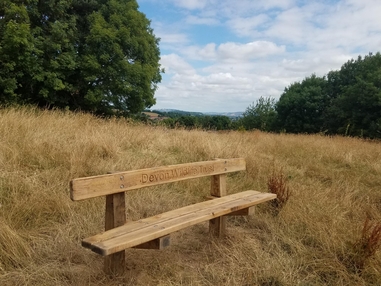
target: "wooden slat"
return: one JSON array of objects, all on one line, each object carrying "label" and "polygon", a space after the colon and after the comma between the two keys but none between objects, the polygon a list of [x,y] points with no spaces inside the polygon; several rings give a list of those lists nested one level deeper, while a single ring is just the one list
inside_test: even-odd
[{"label": "wooden slat", "polygon": [[227,196],[213,200],[203,202],[178,209],[145,219],[130,223],[120,227],[115,228],[106,232],[87,238],[82,241],[82,245],[102,255],[109,255],[113,253],[118,252],[127,248],[133,247],[166,235],[192,225],[205,221],[242,209],[276,198],[276,194],[265,193],[261,193],[254,191],[247,191]]},{"label": "wooden slat", "polygon": [[[133,232],[145,227],[148,224],[154,223],[160,220],[162,221],[169,220],[173,218],[173,213],[181,209],[179,209],[167,212],[136,221],[132,221],[128,222],[121,228],[117,228],[107,231],[107,234],[103,233],[96,235],[91,237],[91,241],[101,241],[107,236],[118,236],[123,234],[126,232]],[[215,200],[211,201],[206,201],[199,203],[186,206],[188,212],[196,212],[202,207],[209,208],[215,205]],[[221,198],[218,198],[219,202],[222,203],[228,202],[232,200],[232,196],[235,196],[235,198],[239,198],[242,193],[237,193],[239,194],[235,194]],[[256,191],[249,191],[253,194],[261,194],[260,192]],[[87,241],[88,239],[83,240]]]},{"label": "wooden slat", "polygon": [[198,162],[145,169],[115,173],[105,175],[74,179],[70,183],[71,190],[70,195],[72,200],[81,200],[89,198],[123,192],[140,188],[189,179],[220,174],[225,174],[231,172],[241,171],[246,169],[246,164],[244,158],[237,158],[233,159],[219,159],[211,161]]},{"label": "wooden slat", "polygon": [[[252,207],[233,212],[226,215],[227,216],[249,216],[254,214],[255,212],[255,206]],[[212,196],[206,196],[205,199],[209,200],[213,200],[219,197],[214,196],[210,195]]]}]

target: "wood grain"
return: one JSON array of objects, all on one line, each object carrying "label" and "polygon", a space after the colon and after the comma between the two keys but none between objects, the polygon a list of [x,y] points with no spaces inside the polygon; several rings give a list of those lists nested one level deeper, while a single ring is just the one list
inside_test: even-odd
[{"label": "wood grain", "polygon": [[130,222],[124,225],[91,237],[87,238],[82,241],[82,245],[102,255],[109,255],[144,243],[164,236],[192,225],[234,212],[276,198],[276,194],[264,193],[260,193],[252,190],[230,195],[188,206],[134,222]]},{"label": "wood grain", "polygon": [[[215,197],[222,197],[227,195],[226,178],[226,174],[222,174],[224,175],[215,175],[211,177],[211,195]],[[217,237],[223,237],[225,233],[226,227],[226,217],[222,216],[213,219],[209,221],[209,232],[213,235]]]},{"label": "wood grain", "polygon": [[[105,224],[105,231],[124,225],[126,221],[125,198],[125,193],[120,193],[116,194],[108,195],[106,197]],[[123,250],[112,254],[112,255],[105,257],[105,261],[104,266],[105,273],[111,276],[115,276],[122,275],[125,269],[125,251]]]},{"label": "wood grain", "polygon": [[128,191],[145,187],[174,182],[190,179],[239,171],[246,169],[246,164],[244,158],[235,158],[233,159],[218,159],[211,161],[198,162],[145,169],[121,172],[103,175],[75,179],[70,182],[70,195],[72,200],[81,200],[106,195]]}]

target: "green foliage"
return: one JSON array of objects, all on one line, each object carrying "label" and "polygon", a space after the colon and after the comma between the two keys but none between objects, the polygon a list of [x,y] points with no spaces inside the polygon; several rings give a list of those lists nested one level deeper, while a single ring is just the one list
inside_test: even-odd
[{"label": "green foliage", "polygon": [[275,99],[270,97],[264,98],[265,97],[260,97],[255,104],[253,103],[246,109],[241,120],[242,125],[246,130],[257,129],[264,131],[273,131],[275,127],[274,126],[277,114],[275,108],[276,103]]},{"label": "green foliage", "polygon": [[325,119],[330,133],[337,134],[375,138],[381,138],[381,53],[367,55],[363,59],[360,55],[357,60],[351,60],[344,64],[339,72],[330,72],[328,75],[328,81],[330,101],[330,105]]},{"label": "green foliage", "polygon": [[160,124],[164,125],[171,128],[180,127],[184,127],[188,129],[201,128],[205,130],[225,130],[236,129],[231,118],[227,116],[221,115],[205,115],[199,112],[191,112],[178,110],[160,111],[156,110],[152,110],[152,112],[159,114],[159,117],[165,117],[164,119],[160,120]]},{"label": "green foliage", "polygon": [[278,123],[286,132],[297,133],[316,133],[322,131],[324,127],[324,115],[328,102],[326,90],[326,81],[324,77],[323,78],[313,75],[304,79],[301,83],[297,82],[292,84],[286,88],[276,105],[276,110],[278,114]]},{"label": "green foliage", "polygon": [[[184,127],[190,129],[197,128],[201,128],[205,130],[226,130],[231,129],[231,122],[230,118],[226,116],[216,115],[214,116],[181,116],[173,120],[175,126],[179,126]],[[168,123],[171,124],[170,120]]]},{"label": "green foliage", "polygon": [[188,129],[192,129],[197,127],[197,118],[194,116],[181,116],[175,120],[175,126],[179,126],[184,127]]},{"label": "green foliage", "polygon": [[17,1],[3,0],[0,6],[0,65],[3,67],[0,72],[0,103],[28,103],[51,107],[79,109],[100,114],[120,113],[125,114],[136,113],[155,104],[154,94],[161,79],[159,62],[160,52],[158,47],[159,39],[155,37],[149,21],[139,10],[136,0],[95,0],[89,1],[75,0]]},{"label": "green foliage", "polygon": [[231,129],[232,122],[230,118],[226,116],[218,115],[214,115],[216,116],[203,116],[198,118],[198,123],[203,129],[210,130],[226,130]]},{"label": "green foliage", "polygon": [[339,71],[330,71],[327,76],[319,77],[314,74],[300,82],[295,82],[285,89],[278,102],[270,98],[260,98],[256,103],[249,106],[241,120],[234,124],[248,129],[259,129],[265,131],[281,130],[285,132],[296,133],[318,133],[337,134],[370,138],[381,138],[381,53],[367,55],[363,59],[360,55],[356,60],[351,60],[344,64]]},{"label": "green foliage", "polygon": [[152,112],[159,114],[165,117],[174,118],[178,118],[182,116],[195,116],[197,117],[204,116],[203,113],[199,112],[193,112],[178,110],[170,110],[166,111],[152,110]]},{"label": "green foliage", "polygon": [[4,1],[0,7],[0,84],[0,103],[12,103],[20,100],[20,96],[15,91],[19,85],[19,80],[32,71],[33,59],[32,55],[34,50],[33,43],[33,39],[30,33],[30,20],[25,6],[18,5],[9,1]]}]

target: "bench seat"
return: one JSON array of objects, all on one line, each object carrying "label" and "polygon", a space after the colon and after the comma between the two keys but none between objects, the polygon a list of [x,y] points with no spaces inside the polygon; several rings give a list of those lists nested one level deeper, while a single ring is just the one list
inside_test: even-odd
[{"label": "bench seat", "polygon": [[250,190],[242,192],[187,206],[133,222],[129,222],[123,225],[101,233],[85,239],[82,242],[82,246],[90,249],[95,252],[104,256],[119,252],[128,248],[134,247],[165,236],[171,233],[196,224],[222,216],[230,214],[243,209],[246,209],[260,203],[276,198],[276,194],[264,193]]}]

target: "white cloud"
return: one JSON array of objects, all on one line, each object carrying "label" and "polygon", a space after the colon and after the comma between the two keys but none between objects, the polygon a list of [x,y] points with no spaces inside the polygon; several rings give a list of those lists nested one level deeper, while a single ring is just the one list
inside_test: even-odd
[{"label": "white cloud", "polygon": [[[235,1],[225,0],[221,0],[219,3],[220,13],[225,16],[229,18],[242,17],[250,17],[251,15],[260,14],[265,11],[281,9],[282,10],[287,9],[295,5],[295,0],[244,0]],[[212,9],[216,9],[216,7],[209,7]]]},{"label": "white cloud", "polygon": [[167,74],[175,74],[192,75],[196,74],[196,72],[194,68],[182,58],[176,54],[170,54],[168,55],[163,55],[160,62],[162,66],[165,70]]},{"label": "white cloud", "polygon": [[192,10],[195,9],[201,9],[205,7],[207,5],[207,1],[203,0],[173,0],[174,4],[180,7]]},{"label": "white cloud", "polygon": [[286,43],[294,45],[301,45],[305,44],[311,37],[311,31],[312,33],[316,32],[313,25],[310,21],[313,17],[307,9],[303,9],[298,7],[295,7],[288,10],[281,12],[274,20],[269,28],[262,33],[271,38],[279,39]]},{"label": "white cloud", "polygon": [[281,54],[285,52],[285,46],[278,46],[272,42],[262,41],[258,41],[254,42],[250,42],[245,44],[231,42],[223,43],[218,46],[214,43],[210,43],[204,46],[205,47],[191,46],[186,48],[181,51],[183,54],[190,58],[198,60],[214,61],[219,60],[228,62],[233,63],[239,63],[243,61],[250,61],[254,59],[261,58],[278,54]]},{"label": "white cloud", "polygon": [[166,33],[160,32],[156,35],[160,38],[160,42],[164,44],[184,44],[188,42],[190,42],[189,41],[186,35],[181,33]]},{"label": "white cloud", "polygon": [[178,9],[184,17],[176,22],[164,24],[155,30],[161,38],[162,58],[161,62],[167,73],[156,95],[159,108],[171,107],[197,111],[242,111],[252,102],[262,96],[279,97],[285,88],[290,84],[314,73],[321,76],[334,69],[338,69],[349,59],[372,52],[381,51],[381,0],[371,0],[300,1],[294,0],[241,0],[237,1],[225,0],[159,0],[168,3],[174,3],[171,8]]},{"label": "white cloud", "polygon": [[190,16],[186,17],[186,23],[196,25],[216,25],[220,24],[218,20],[219,19],[217,19],[213,17],[199,17],[192,15],[188,15]]},{"label": "white cloud", "polygon": [[216,58],[216,44],[214,43],[210,43],[208,44],[202,48],[200,48],[194,47],[194,52],[198,55],[199,55],[201,59],[208,60],[208,61],[217,59]]},{"label": "white cloud", "polygon": [[163,57],[162,63],[164,67],[169,69],[170,81],[161,87],[156,94],[158,104],[156,108],[179,108],[191,111],[212,111],[216,110],[225,111],[239,111],[243,110],[251,103],[255,100],[255,94],[259,94],[259,96],[277,96],[282,92],[288,80],[284,80],[282,77],[276,78],[266,75],[266,69],[261,73],[257,71],[249,73],[245,71],[252,69],[252,65],[244,64],[236,66],[232,70],[229,64],[224,64],[219,62],[207,68],[208,72],[204,75],[191,67],[184,57],[174,54]]},{"label": "white cloud", "polygon": [[256,16],[246,17],[236,17],[231,19],[227,21],[227,26],[236,33],[241,36],[245,36],[252,37],[258,36],[260,34],[256,29],[260,27],[270,21],[271,19],[268,15],[264,14],[254,15]]},{"label": "white cloud", "polygon": [[264,41],[257,41],[244,44],[239,44],[230,42],[222,44],[218,47],[218,55],[222,60],[231,59],[249,60],[257,58],[265,57],[270,55],[283,53],[285,50],[285,46],[278,46],[272,42]]}]

